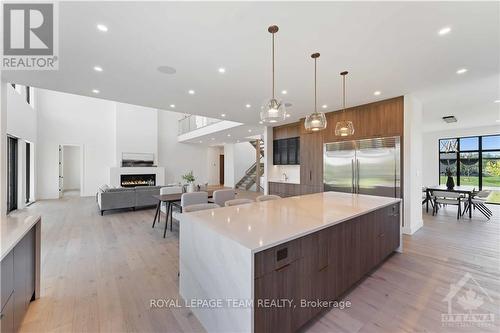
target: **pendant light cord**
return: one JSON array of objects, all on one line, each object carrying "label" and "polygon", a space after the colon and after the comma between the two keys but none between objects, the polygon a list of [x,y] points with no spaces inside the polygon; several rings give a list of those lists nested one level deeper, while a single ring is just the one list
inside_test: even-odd
[{"label": "pendant light cord", "polygon": [[272,33],[272,98],[275,99],[275,33]]},{"label": "pendant light cord", "polygon": [[345,91],[345,75],[343,75],[343,110],[345,110],[345,101],[346,97],[344,96],[346,96]]},{"label": "pendant light cord", "polygon": [[315,97],[314,102],[315,104],[314,109],[316,114],[317,112],[317,58],[314,58],[314,87]]}]

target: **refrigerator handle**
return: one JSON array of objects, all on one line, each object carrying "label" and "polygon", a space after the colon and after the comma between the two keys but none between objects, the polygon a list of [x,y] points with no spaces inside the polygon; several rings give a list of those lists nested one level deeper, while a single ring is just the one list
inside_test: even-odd
[{"label": "refrigerator handle", "polygon": [[360,163],[358,159],[355,161],[357,162],[356,169],[357,174],[356,177],[357,189],[356,193],[359,193],[360,186],[359,183],[359,177]]},{"label": "refrigerator handle", "polygon": [[354,181],[355,177],[354,164],[354,159],[352,159],[351,162],[351,167],[352,171],[351,176],[351,181],[352,193],[355,193],[355,185]]}]

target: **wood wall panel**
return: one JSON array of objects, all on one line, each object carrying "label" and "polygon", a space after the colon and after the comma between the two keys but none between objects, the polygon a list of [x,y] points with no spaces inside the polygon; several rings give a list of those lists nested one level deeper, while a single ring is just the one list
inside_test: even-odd
[{"label": "wood wall panel", "polygon": [[273,138],[274,140],[281,139],[291,138],[300,136],[300,126],[301,122],[295,122],[297,123],[288,124],[280,126],[274,127],[273,130]]}]

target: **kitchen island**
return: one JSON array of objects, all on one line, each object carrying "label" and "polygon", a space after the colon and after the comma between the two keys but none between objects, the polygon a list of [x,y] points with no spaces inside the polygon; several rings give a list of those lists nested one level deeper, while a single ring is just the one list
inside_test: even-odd
[{"label": "kitchen island", "polygon": [[323,310],[321,301],[332,301],[337,299],[365,275],[377,266],[400,245],[400,199],[332,192],[314,194],[224,208],[181,214],[180,233],[180,294],[208,332],[226,331],[237,332],[282,332],[295,331]]}]

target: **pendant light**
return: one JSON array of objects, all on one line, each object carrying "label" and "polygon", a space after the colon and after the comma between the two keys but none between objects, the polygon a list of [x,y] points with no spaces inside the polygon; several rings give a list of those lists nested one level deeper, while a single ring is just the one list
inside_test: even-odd
[{"label": "pendant light", "polygon": [[[354,126],[352,122],[353,121],[345,120],[344,121],[340,121],[336,123],[335,131],[335,135],[338,136],[350,136],[354,134]],[[345,89],[345,85],[346,75],[349,73],[346,71],[340,73],[343,79],[343,109],[341,110],[345,111],[345,102],[346,96]]]},{"label": "pendant light", "polygon": [[269,123],[275,123],[284,120],[286,116],[286,112],[284,102],[280,101],[275,98],[275,68],[274,64],[275,52],[275,33],[277,33],[279,29],[277,25],[273,25],[268,28],[268,32],[272,34],[272,98],[268,100],[262,105],[261,109],[260,118],[262,122]]},{"label": "pendant light", "polygon": [[327,123],[326,117],[324,113],[317,111],[317,60],[320,56],[320,53],[315,53],[310,56],[314,59],[314,112],[306,117],[304,126],[306,130],[314,131],[318,131],[326,129]]}]

